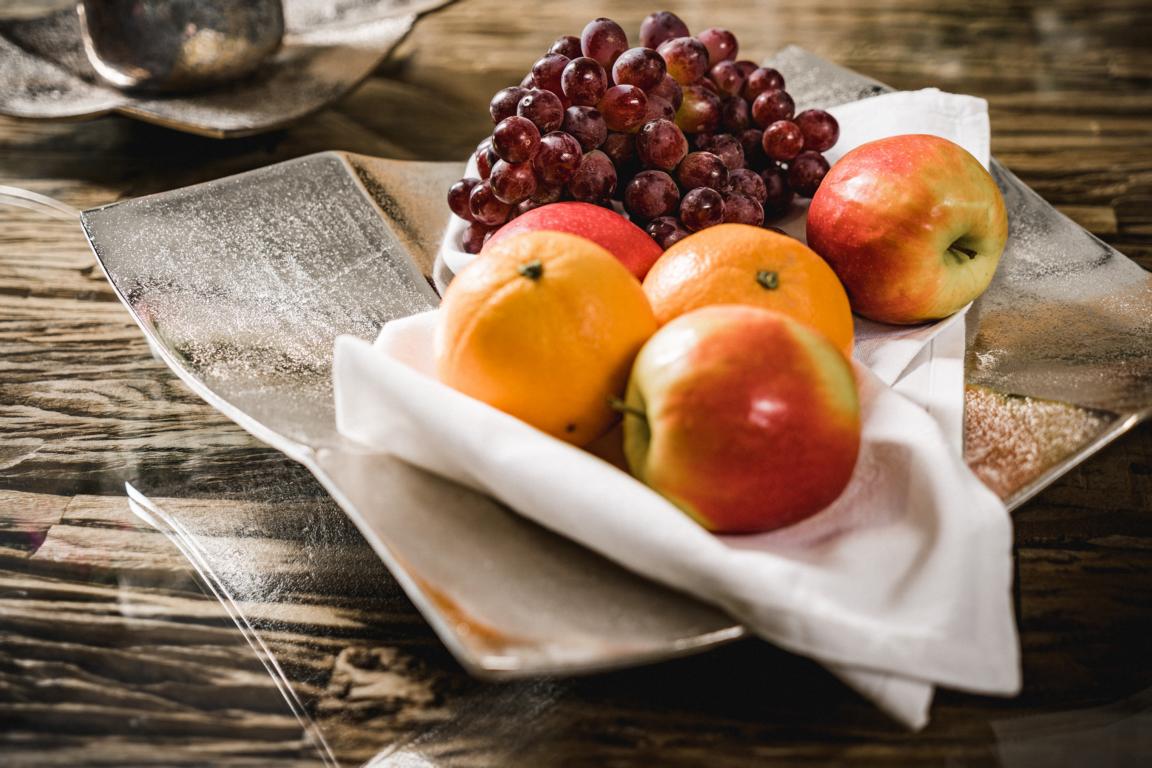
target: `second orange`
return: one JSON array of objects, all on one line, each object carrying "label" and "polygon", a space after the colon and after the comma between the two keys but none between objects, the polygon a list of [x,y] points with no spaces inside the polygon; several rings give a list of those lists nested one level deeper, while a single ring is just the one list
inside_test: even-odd
[{"label": "second orange", "polygon": [[642,285],[652,304],[658,322],[662,325],[679,316],[700,307],[719,304],[741,304],[776,310],[808,325],[828,337],[847,357],[851,357],[853,342],[853,321],[847,294],[834,272],[820,256],[794,238],[761,228],[742,224],[723,224],[700,231],[671,246],[653,266]]}]

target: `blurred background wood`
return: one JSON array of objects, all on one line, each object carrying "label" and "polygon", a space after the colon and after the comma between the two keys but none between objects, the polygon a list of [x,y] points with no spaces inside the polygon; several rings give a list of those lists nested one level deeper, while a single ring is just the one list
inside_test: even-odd
[{"label": "blurred background wood", "polygon": [[[245,434],[190,393],[158,362],[99,272],[76,225],[0,207],[0,762],[12,765],[318,765],[323,763],[247,645],[215,600],[204,596],[178,550],[127,512],[123,481],[144,480],[150,490],[224,516],[253,514],[253,504],[306,506],[337,543],[355,539],[308,474]],[[1062,723],[1059,733],[1149,717],[1152,559],[1152,428],[1141,426],[1015,513],[1025,690],[1013,701],[941,693],[924,733],[905,734],[815,666],[752,640],[694,659],[588,678],[487,685],[470,679],[453,662],[383,569],[369,564],[293,562],[307,530],[250,530],[251,552],[285,588],[249,611],[261,619],[338,758],[351,765],[389,749],[380,765],[738,765],[863,762],[875,764],[1030,765],[1027,738],[1003,736],[1018,717],[1109,706]],[[757,2],[671,4],[693,29],[722,25],[737,32],[743,55],[758,59],[791,42],[899,88],[936,86],[989,99],[996,157],[1051,203],[1147,268],[1152,268],[1152,11],[1147,2]],[[494,90],[517,81],[556,36],[577,33],[593,16],[611,15],[632,34],[653,6],[632,2],[552,3],[518,7],[493,0],[465,0],[425,19],[375,77],[338,105],[282,132],[222,143],[114,117],[70,125],[0,121],[0,183],[25,187],[81,208],[194,183],[328,148],[399,158],[462,159],[490,129],[485,107]],[[1150,758],[1148,740],[1093,741],[1094,760]],[[357,573],[358,584],[339,577],[341,568]],[[364,547],[341,543],[355,559]]]}]

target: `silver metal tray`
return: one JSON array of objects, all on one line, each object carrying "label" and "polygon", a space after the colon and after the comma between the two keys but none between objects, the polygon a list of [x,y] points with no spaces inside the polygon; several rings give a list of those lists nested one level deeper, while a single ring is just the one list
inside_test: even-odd
[{"label": "silver metal tray", "polygon": [[[334,338],[341,333],[371,338],[387,320],[434,307],[446,275],[434,257],[448,216],[443,194],[462,171],[461,164],[396,162],[342,153],[321,153],[209,183],[87,211],[82,218],[86,234],[111,283],[159,354],[191,388],[245,429],[305,465],[345,511],[456,657],[475,674],[492,677],[574,673],[628,665],[689,653],[740,637],[746,631],[718,610],[648,581],[527,521],[487,498],[385,456],[367,454],[335,432],[329,371]],[[1152,278],[1141,268],[1061,215],[995,162],[992,171],[1008,202],[1011,239],[992,288],[969,313],[966,368],[965,455],[972,468],[1013,508],[1152,413]],[[828,106],[885,92],[885,86],[791,47],[772,60],[788,79],[799,107]],[[217,592],[228,596],[230,564],[205,553],[192,559]],[[134,504],[180,540],[181,521],[134,490]]]},{"label": "silver metal tray", "polygon": [[325,107],[358,86],[407,35],[420,16],[449,4],[453,0],[284,0],[286,32],[281,49],[251,76],[212,89],[189,94],[164,96],[123,92],[100,82],[84,54],[75,1],[39,18],[0,18],[0,114],[26,119],[69,120],[92,118],[113,112],[187,132],[219,138],[249,135],[278,128]]}]

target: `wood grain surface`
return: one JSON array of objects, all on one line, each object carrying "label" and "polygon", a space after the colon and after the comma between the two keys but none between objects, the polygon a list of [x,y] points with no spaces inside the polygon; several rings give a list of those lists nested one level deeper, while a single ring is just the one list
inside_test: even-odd
[{"label": "wood grain surface", "polygon": [[[246,610],[336,759],[345,765],[438,766],[939,765],[1132,765],[1152,763],[1152,654],[1152,428],[1142,426],[1072,472],[1015,514],[1024,692],[1013,701],[941,692],[923,733],[905,733],[815,665],[753,640],[695,658],[582,679],[486,684],[469,678],[454,662],[349,524],[305,471],[259,443],[193,396],[150,352],[99,272],[76,224],[0,205],[0,765],[323,765],[326,759],[219,603],[206,595],[176,547],[127,511],[123,482],[131,480],[169,504],[221,524],[212,545],[236,549],[254,580]],[[941,2],[882,0],[862,4],[739,1],[673,5],[694,30],[717,24],[737,31],[744,54],[757,59],[791,42],[900,88],[936,86],[989,99],[995,155],[1060,210],[1149,269],[1152,263],[1152,7],[1146,2]],[[0,119],[0,183],[34,190],[81,208],[206,180],[327,148],[398,158],[461,159],[489,129],[485,106],[492,92],[517,80],[558,34],[577,34],[588,19],[608,14],[633,33],[650,6],[633,2],[547,3],[521,7],[495,0],[465,0],[424,20],[397,53],[356,94],[286,131],[223,143],[112,117],[86,123],[40,124]]]}]

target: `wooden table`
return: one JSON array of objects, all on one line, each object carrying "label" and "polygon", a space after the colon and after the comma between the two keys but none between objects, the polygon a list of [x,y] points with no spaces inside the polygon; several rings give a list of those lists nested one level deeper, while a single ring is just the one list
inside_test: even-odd
[{"label": "wooden table", "polygon": [[[211,410],[156,361],[95,265],[77,225],[0,207],[0,763],[7,765],[323,765],[322,757],[218,602],[204,595],[179,551],[127,510],[123,485],[128,479],[200,514],[255,522],[238,548],[266,574],[247,607],[338,760],[352,765],[385,751],[379,765],[625,766],[873,763],[955,765],[1147,764],[1152,659],[1152,429],[1142,426],[1069,474],[1015,514],[1025,687],[1014,701],[940,692],[928,729],[905,733],[817,666],[751,640],[695,658],[583,679],[483,684],[464,674],[309,475]],[[1152,6],[1142,2],[899,3],[740,2],[720,9],[685,3],[681,13],[694,30],[715,24],[737,30],[745,55],[759,58],[791,41],[900,88],[936,86],[990,100],[994,154],[1059,209],[1148,268],[1152,266]],[[513,7],[497,0],[467,0],[427,18],[374,78],[340,104],[283,132],[233,141],[206,140],[114,117],[81,124],[32,124],[0,119],[0,181],[50,195],[81,208],[222,176],[325,148],[398,158],[462,159],[487,130],[488,95],[518,78],[554,38],[606,13],[632,31],[651,8],[634,2]],[[280,509],[302,510],[310,524],[291,531],[259,527]],[[298,563],[301,542],[321,539],[331,559]]]}]

